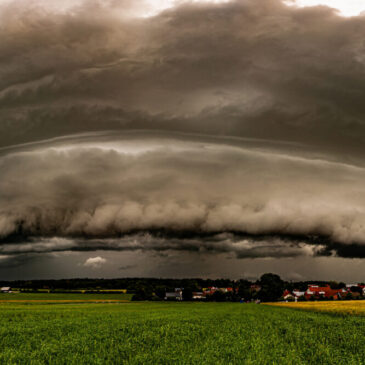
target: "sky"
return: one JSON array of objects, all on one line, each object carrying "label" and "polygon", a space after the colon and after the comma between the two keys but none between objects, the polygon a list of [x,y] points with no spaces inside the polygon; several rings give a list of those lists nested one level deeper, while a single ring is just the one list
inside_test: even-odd
[{"label": "sky", "polygon": [[255,279],[265,272],[274,272],[289,280],[340,280],[349,282],[364,281],[365,235],[365,128],[364,115],[365,51],[363,37],[365,30],[364,4],[355,0],[292,1],[272,0],[189,1],[91,0],[46,1],[42,0],[0,0],[0,227],[0,279],[21,279],[88,277],[167,277],[240,278]]}]

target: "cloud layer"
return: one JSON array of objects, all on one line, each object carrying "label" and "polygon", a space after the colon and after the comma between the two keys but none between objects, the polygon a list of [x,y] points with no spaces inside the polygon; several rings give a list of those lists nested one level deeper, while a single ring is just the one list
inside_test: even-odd
[{"label": "cloud layer", "polygon": [[[76,240],[70,247],[59,242],[61,250],[74,249],[79,238],[81,247],[90,239],[119,238],[132,233],[148,232],[164,239],[152,241],[138,239],[136,248],[161,250],[161,241],[165,249],[181,249],[200,250],[197,240],[185,241],[181,238],[200,238],[202,249],[217,251],[231,251],[243,256],[249,256],[247,249],[251,247],[252,255],[260,257],[262,250],[259,238],[257,248],[253,247],[254,236],[293,237],[285,240],[294,244],[296,252],[299,244],[320,245],[321,253],[340,252],[342,245],[365,245],[365,229],[363,225],[365,215],[364,186],[365,171],[362,167],[305,156],[256,146],[235,146],[201,140],[157,139],[139,136],[140,142],[128,138],[111,142],[80,142],[54,147],[42,147],[5,154],[0,160],[0,237],[4,243],[38,237],[68,237]],[[250,236],[248,242],[237,238],[212,240],[211,237],[224,233]],[[112,249],[134,249],[132,244],[121,243],[121,246],[102,241]],[[285,255],[284,249],[276,252],[274,239],[271,256]],[[364,254],[361,249],[354,257]],[[284,241],[279,238],[279,248]],[[95,248],[95,242],[88,247]]]},{"label": "cloud layer", "polygon": [[59,7],[42,0],[0,2],[0,256],[3,263],[58,251],[151,251],[161,255],[171,251],[226,254],[241,258],[272,258],[321,255],[365,258],[365,167],[364,163],[365,129],[365,84],[365,16],[344,18],[328,7],[297,8],[285,5],[281,0],[233,0],[222,3],[178,1],[174,6],[151,17],[147,2],[126,0],[69,0]]},{"label": "cloud layer", "polygon": [[363,155],[365,129],[364,122],[364,47],[362,34],[365,30],[365,17],[342,18],[332,9],[324,7],[300,8],[286,6],[279,0],[240,0],[223,3],[183,3],[153,17],[146,18],[136,17],[146,4],[136,1],[113,1],[79,0],[63,11],[50,10],[40,1],[16,1],[0,7],[1,37],[0,54],[0,144],[5,145],[83,131],[113,129],[146,129],[175,130],[224,135],[234,135],[303,142],[339,154]]}]

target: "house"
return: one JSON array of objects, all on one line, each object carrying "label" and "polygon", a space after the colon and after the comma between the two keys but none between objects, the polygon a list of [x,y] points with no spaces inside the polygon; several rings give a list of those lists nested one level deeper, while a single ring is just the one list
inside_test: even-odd
[{"label": "house", "polygon": [[216,287],[212,286],[214,287],[203,288],[203,293],[205,296],[208,295],[212,295],[216,292],[219,291],[223,293],[233,293],[235,291],[234,288],[230,287],[222,287],[220,288]]},{"label": "house", "polygon": [[334,300],[339,299],[346,295],[347,291],[346,289],[333,289],[327,284],[326,286],[322,287],[318,285],[309,285],[305,293],[305,298],[308,300],[314,297],[315,298],[317,299],[322,298],[330,299],[331,298],[336,299]]},{"label": "house", "polygon": [[299,298],[304,296],[305,294],[305,292],[300,292],[302,291],[295,290],[291,292],[290,291],[286,289],[283,294],[282,296],[284,300],[293,300],[297,301],[298,299]]},{"label": "house", "polygon": [[305,293],[306,292],[302,291],[294,290],[293,293],[295,296],[295,297],[299,298],[300,297],[304,297]]},{"label": "house", "polygon": [[215,292],[219,290],[219,288],[217,287],[209,287],[207,288],[203,288],[203,292],[205,296],[207,295],[211,295],[215,293]]},{"label": "house", "polygon": [[181,288],[175,288],[174,292],[167,292],[166,291],[164,300],[175,300],[182,301],[183,299],[182,292],[183,292]]},{"label": "house", "polygon": [[287,301],[288,300],[294,300],[295,298],[295,297],[290,291],[286,289],[283,293],[282,298],[283,296],[283,299]]},{"label": "house", "polygon": [[346,284],[347,291],[348,293],[355,294],[360,294],[355,296],[357,297],[360,296],[364,296],[365,294],[365,285],[359,284],[348,284],[347,286]]},{"label": "house", "polygon": [[195,300],[201,300],[206,299],[206,295],[202,292],[193,292],[192,295],[192,299]]},{"label": "house", "polygon": [[11,293],[11,287],[2,287],[0,290],[1,293]]}]

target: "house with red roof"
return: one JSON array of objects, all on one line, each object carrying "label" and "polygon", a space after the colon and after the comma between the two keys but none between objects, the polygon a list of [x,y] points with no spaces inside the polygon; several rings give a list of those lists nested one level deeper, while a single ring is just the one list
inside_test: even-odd
[{"label": "house with red roof", "polygon": [[306,293],[298,290],[293,290],[292,292],[286,289],[283,293],[282,297],[283,297],[284,300],[293,300],[297,301],[300,297],[304,297],[305,294]]},{"label": "house with red roof", "polygon": [[207,295],[211,295],[215,293],[217,291],[224,292],[222,293],[234,292],[234,288],[230,287],[223,288],[213,287],[209,287],[207,288],[203,288],[203,292],[205,296]]},{"label": "house with red roof", "polygon": [[327,284],[327,285],[322,287],[318,285],[309,285],[304,295],[307,300],[313,298],[313,297],[317,299],[324,298],[328,299],[332,298],[336,300],[336,299],[340,299],[346,295],[348,291],[344,288],[340,289],[333,289]]}]

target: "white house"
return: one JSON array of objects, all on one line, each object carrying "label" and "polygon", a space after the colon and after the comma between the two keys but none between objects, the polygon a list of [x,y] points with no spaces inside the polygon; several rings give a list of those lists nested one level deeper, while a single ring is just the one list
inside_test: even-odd
[{"label": "white house", "polygon": [[297,297],[301,297],[305,295],[305,292],[304,291],[300,291],[294,290],[293,293],[295,296],[295,297],[299,298]]},{"label": "white house", "polygon": [[192,299],[197,300],[207,299],[206,298],[206,297],[204,293],[202,292],[193,292]]},{"label": "white house", "polygon": [[166,291],[164,300],[176,300],[180,301],[183,300],[182,293],[182,289],[180,288],[175,288],[175,291],[173,292],[167,292]]}]

